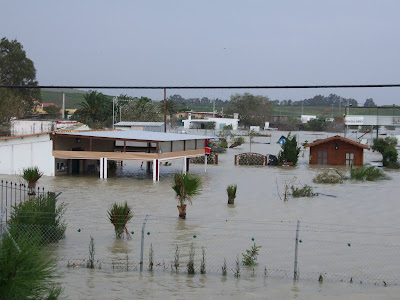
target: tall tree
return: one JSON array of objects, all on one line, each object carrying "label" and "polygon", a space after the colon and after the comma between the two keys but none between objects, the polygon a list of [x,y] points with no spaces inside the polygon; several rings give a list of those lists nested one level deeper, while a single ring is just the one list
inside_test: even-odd
[{"label": "tall tree", "polygon": [[232,114],[235,113],[239,113],[240,123],[245,126],[255,125],[264,126],[265,122],[269,119],[272,109],[272,104],[268,97],[256,95],[253,95],[249,93],[237,94],[231,96],[231,101],[228,113]]},{"label": "tall tree", "polygon": [[[0,85],[37,86],[38,82],[36,80],[36,70],[33,61],[27,57],[22,45],[16,40],[9,41],[7,38],[2,38],[0,44]],[[29,111],[33,106],[33,100],[40,99],[40,89],[30,89],[22,88],[20,89],[12,89],[11,91],[14,96],[14,107],[18,110],[22,106],[25,111]]]},{"label": "tall tree", "polygon": [[150,98],[144,97],[139,98],[134,98],[125,105],[123,106],[121,111],[122,113],[122,120],[127,121],[146,122],[150,122],[161,121],[162,117],[160,107],[160,105],[155,103]]},{"label": "tall tree", "polygon": [[368,100],[367,98],[364,104],[364,107],[376,107],[377,105],[375,104],[373,99],[372,98],[368,98]]},{"label": "tall tree", "polygon": [[78,109],[74,114],[74,118],[79,121],[84,123],[93,128],[103,128],[109,126],[112,122],[112,102],[108,99],[106,95],[93,91],[89,93],[86,93],[84,97],[85,101],[81,103],[82,108]]}]

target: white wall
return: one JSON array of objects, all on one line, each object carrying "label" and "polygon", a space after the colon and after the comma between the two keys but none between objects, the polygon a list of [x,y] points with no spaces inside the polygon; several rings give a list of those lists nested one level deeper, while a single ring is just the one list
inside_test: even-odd
[{"label": "white wall", "polygon": [[55,168],[55,160],[52,154],[52,142],[49,134],[45,134],[41,135],[37,135],[25,137],[19,137],[10,139],[0,140],[0,174],[20,174],[24,168],[37,166],[44,175],[49,176],[54,176]]}]

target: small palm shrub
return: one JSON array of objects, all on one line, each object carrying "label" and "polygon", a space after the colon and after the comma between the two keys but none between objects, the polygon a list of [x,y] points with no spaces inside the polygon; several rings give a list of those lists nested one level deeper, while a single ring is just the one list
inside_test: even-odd
[{"label": "small palm shrub", "polygon": [[130,236],[130,235],[127,229],[126,224],[132,219],[133,215],[133,213],[130,206],[128,205],[126,201],[124,202],[126,203],[122,204],[115,203],[109,208],[108,212],[108,216],[109,220],[114,226],[115,233],[117,238],[124,238],[124,232],[129,240]]},{"label": "small palm shrub", "polygon": [[39,168],[37,167],[30,167],[28,168],[24,168],[22,171],[22,178],[28,183],[29,195],[34,195],[36,194],[35,191],[37,181],[43,176],[43,173],[39,171]]},{"label": "small palm shrub", "polygon": [[172,187],[175,192],[179,205],[178,204],[179,216],[180,218],[185,219],[186,217],[186,206],[185,202],[188,201],[191,205],[193,197],[200,194],[201,190],[201,178],[197,176],[189,174],[175,173],[174,176],[174,186]]},{"label": "small palm shrub", "polygon": [[227,187],[228,203],[229,204],[234,204],[234,203],[236,196],[237,186],[236,184],[234,185],[230,185]]},{"label": "small palm shrub", "polygon": [[62,288],[54,282],[58,277],[56,270],[56,263],[39,244],[37,237],[28,233],[21,234],[15,232],[14,228],[11,228],[10,233],[14,240],[9,235],[4,235],[0,240],[0,299],[59,299],[62,292]]},{"label": "small palm shrub", "polygon": [[323,172],[318,174],[317,175],[313,180],[314,183],[330,183],[334,184],[339,183],[343,183],[346,178],[346,176],[342,173],[336,170],[334,172],[326,171]]},{"label": "small palm shrub", "polygon": [[356,180],[364,181],[364,180],[368,181],[372,181],[388,179],[390,178],[380,169],[373,166],[368,166],[370,167],[363,166],[365,167],[355,168],[351,168],[350,173],[350,178]]},{"label": "small palm shrub", "polygon": [[63,217],[67,207],[65,203],[61,203],[57,205],[58,201],[52,192],[48,194],[36,197],[24,202],[19,203],[12,212],[11,217],[11,225],[16,230],[19,235],[22,232],[40,233],[40,242],[44,244],[56,242],[64,238],[66,228],[66,224]]},{"label": "small palm shrub", "polygon": [[305,185],[303,187],[299,188],[300,187],[294,187],[292,184],[291,188],[292,192],[292,196],[296,198],[303,197],[310,197],[317,196],[318,194],[313,192],[313,188],[311,186]]}]

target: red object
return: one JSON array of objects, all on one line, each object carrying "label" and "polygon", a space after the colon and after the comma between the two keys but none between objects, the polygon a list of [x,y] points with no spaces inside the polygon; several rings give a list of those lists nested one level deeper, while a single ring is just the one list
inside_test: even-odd
[{"label": "red object", "polygon": [[211,151],[211,147],[206,146],[205,149],[205,153],[206,155],[210,155]]}]

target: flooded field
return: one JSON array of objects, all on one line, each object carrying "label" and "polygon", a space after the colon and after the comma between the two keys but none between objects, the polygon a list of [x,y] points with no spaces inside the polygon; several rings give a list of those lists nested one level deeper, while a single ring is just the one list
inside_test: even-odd
[{"label": "flooded field", "polygon": [[[234,155],[249,151],[248,143],[219,155],[219,166],[208,165],[206,173],[203,165],[190,164],[190,172],[200,175],[203,180],[202,192],[187,209],[187,220],[178,220],[177,200],[171,187],[174,172],[182,170],[182,161],[174,161],[171,166],[160,166],[160,182],[154,183],[139,162],[127,162],[105,181],[95,176],[72,176],[44,177],[38,182],[51,191],[62,191],[61,200],[69,205],[65,217],[68,224],[66,238],[60,242],[54,252],[58,258],[66,295],[72,299],[191,298],[307,299],[334,298],[371,299],[397,299],[400,290],[396,285],[399,279],[400,233],[399,171],[386,171],[392,180],[373,182],[351,182],[335,185],[314,184],[311,179],[325,167],[308,165],[309,151],[301,152],[298,167],[255,167],[234,165]],[[133,207],[134,217],[128,227],[133,240],[116,240],[106,214],[109,204],[126,201]],[[262,246],[256,270],[242,268],[239,280],[233,276],[237,257],[254,243]],[[186,276],[185,262],[190,242],[196,245],[196,268],[200,265],[201,249],[206,248],[207,275]],[[325,194],[317,197],[282,200],[285,184],[292,185],[310,184],[316,192]],[[257,137],[251,147],[252,152],[278,154],[280,147],[276,142],[284,132],[272,132],[271,144],[269,138]],[[298,219],[300,223],[299,269],[301,281],[293,283],[294,240]],[[150,214],[146,227],[144,265],[145,272],[139,274],[140,234],[145,214]],[[87,256],[90,236],[95,237],[97,269],[83,268]],[[237,198],[234,206],[227,206],[226,187],[230,184],[238,184]],[[324,138],[333,134],[299,132],[300,142]],[[180,270],[171,272],[171,264],[174,258],[176,245],[180,246],[181,264]],[[147,272],[150,243],[154,250],[155,272]],[[380,159],[380,155],[366,150],[364,158],[365,163]],[[228,267],[228,276],[223,278],[220,274],[225,257]],[[2,175],[1,179],[16,180],[17,176]],[[322,285],[317,282],[320,273],[326,279]],[[345,172],[350,171],[345,166],[335,168]],[[389,284],[383,287],[383,281]]]}]

